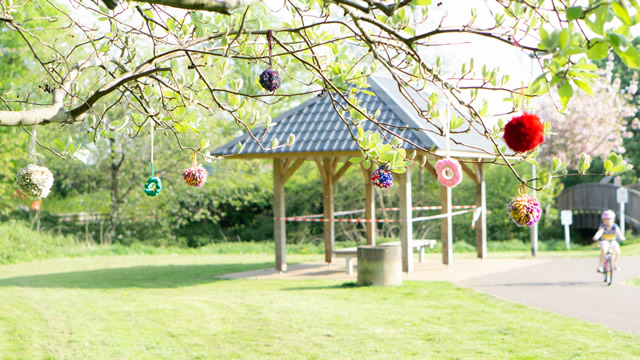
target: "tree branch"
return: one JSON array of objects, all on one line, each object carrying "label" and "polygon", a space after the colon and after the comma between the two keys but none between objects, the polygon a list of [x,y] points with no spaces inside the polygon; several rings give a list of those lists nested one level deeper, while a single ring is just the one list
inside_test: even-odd
[{"label": "tree branch", "polygon": [[[232,10],[248,6],[254,3],[260,2],[262,0],[135,0],[139,2],[145,2],[151,4],[163,5],[171,7],[192,10],[202,10],[215,12],[223,14],[230,15]],[[112,2],[103,0],[105,3]]]}]

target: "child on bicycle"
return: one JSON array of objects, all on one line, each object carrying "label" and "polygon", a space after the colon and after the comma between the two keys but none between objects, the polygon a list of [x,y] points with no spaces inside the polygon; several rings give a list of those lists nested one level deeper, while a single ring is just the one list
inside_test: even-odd
[{"label": "child on bicycle", "polygon": [[613,240],[611,244],[613,248],[614,258],[615,270],[621,270],[616,264],[620,254],[620,248],[617,239],[622,241],[626,240],[619,227],[614,223],[615,213],[611,210],[605,210],[602,214],[602,222],[597,232],[593,237],[593,241],[599,241],[599,246],[601,250],[599,266],[597,270],[599,272],[604,272],[603,266],[604,262],[605,254],[608,250],[609,242],[604,240]]}]

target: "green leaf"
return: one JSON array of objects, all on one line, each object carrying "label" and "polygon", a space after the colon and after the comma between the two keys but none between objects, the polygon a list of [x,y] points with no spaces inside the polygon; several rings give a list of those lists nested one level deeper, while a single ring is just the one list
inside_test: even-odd
[{"label": "green leaf", "polygon": [[238,142],[238,153],[241,153],[244,147],[244,144],[242,142]]},{"label": "green leaf", "polygon": [[54,142],[56,146],[59,150],[64,151],[66,147],[64,143],[60,140],[59,139],[55,139]]},{"label": "green leaf", "polygon": [[291,146],[295,143],[295,134],[290,134],[290,135],[287,142],[288,145]]},{"label": "green leaf", "polygon": [[613,165],[612,161],[609,160],[605,160],[604,165],[605,170],[608,174],[610,172],[613,167]]},{"label": "green leaf", "polygon": [[567,7],[566,12],[566,17],[569,21],[578,19],[583,17],[584,13],[582,7],[578,6],[575,6],[571,7]]},{"label": "green leaf", "polygon": [[363,159],[362,157],[351,157],[350,159],[349,157],[349,162],[355,164],[360,163],[364,160]]},{"label": "green leaf", "polygon": [[608,32],[605,38],[614,49],[619,51],[624,52],[629,48],[629,43],[626,37],[620,34],[613,32]]},{"label": "green leaf", "polygon": [[633,47],[629,47],[625,52],[621,52],[615,49],[617,54],[618,54],[625,64],[626,65],[631,68],[636,68],[634,69],[640,68],[640,55],[637,50]]},{"label": "green leaf", "polygon": [[566,81],[558,88],[558,92],[563,107],[567,107],[566,106],[573,95],[573,89],[568,81]]},{"label": "green leaf", "polygon": [[593,96],[593,90],[590,85],[590,84],[582,80],[574,78],[574,79],[571,80],[583,91],[589,95]]},{"label": "green leaf", "polygon": [[431,0],[412,0],[411,3],[411,5],[423,6],[427,6],[431,4]]},{"label": "green leaf", "polygon": [[590,168],[591,158],[588,154],[584,153],[582,153],[579,160],[578,169],[579,174],[584,174]]},{"label": "green leaf", "polygon": [[590,60],[598,60],[603,59],[608,55],[609,47],[607,43],[602,41],[598,41],[598,42],[589,48],[587,52],[587,55]]},{"label": "green leaf", "polygon": [[630,25],[629,26],[633,25],[633,22],[626,8],[618,3],[616,2],[612,2],[611,4],[613,11],[618,18],[619,19],[626,25]]}]

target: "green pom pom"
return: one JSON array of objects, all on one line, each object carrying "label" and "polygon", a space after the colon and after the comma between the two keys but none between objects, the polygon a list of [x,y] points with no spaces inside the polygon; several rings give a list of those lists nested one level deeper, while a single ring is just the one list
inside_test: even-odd
[{"label": "green pom pom", "polygon": [[158,195],[161,191],[162,190],[162,186],[160,178],[156,177],[150,177],[145,184],[144,191],[148,196],[154,197]]}]

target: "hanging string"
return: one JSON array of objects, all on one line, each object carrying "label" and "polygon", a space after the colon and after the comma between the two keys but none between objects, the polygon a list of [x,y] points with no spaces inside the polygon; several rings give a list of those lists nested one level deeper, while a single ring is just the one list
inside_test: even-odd
[{"label": "hanging string", "polygon": [[269,56],[269,70],[272,70],[272,30],[268,30],[268,38]]},{"label": "hanging string", "polygon": [[151,121],[151,128],[150,132],[151,140],[151,177],[154,177],[154,129],[155,125],[152,119]]},{"label": "hanging string", "polygon": [[449,133],[450,121],[447,116],[447,121],[445,127],[445,152],[446,158],[449,158],[450,156],[450,150],[449,137],[450,137]]},{"label": "hanging string", "polygon": [[32,130],[31,135],[29,150],[30,159],[33,164],[36,164],[37,162],[36,145],[37,127],[34,126]]}]

